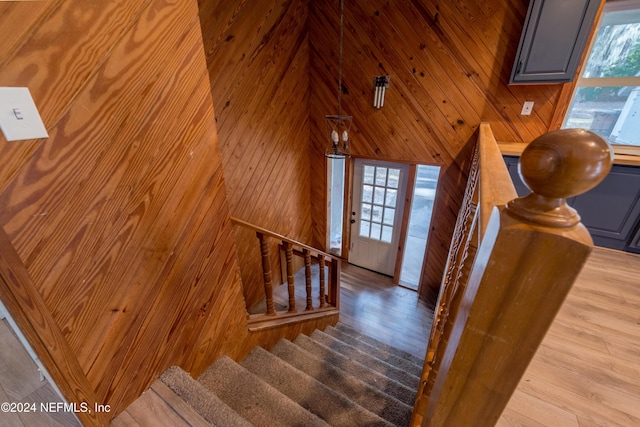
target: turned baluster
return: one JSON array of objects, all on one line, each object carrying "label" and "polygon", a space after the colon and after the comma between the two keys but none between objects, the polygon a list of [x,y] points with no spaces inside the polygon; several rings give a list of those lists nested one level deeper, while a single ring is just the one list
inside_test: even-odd
[{"label": "turned baluster", "polygon": [[339,308],[339,301],[340,293],[339,284],[341,271],[341,263],[340,259],[334,258],[331,261],[330,265],[329,290],[329,301],[334,307]]},{"label": "turned baluster", "polygon": [[262,260],[262,264],[264,285],[266,304],[266,315],[276,315],[273,298],[273,293],[271,271],[268,244],[264,235],[258,232],[257,236],[260,242],[260,248]]},{"label": "turned baluster", "polygon": [[307,249],[303,249],[303,254],[305,267],[305,271],[306,303],[305,311],[313,310],[312,295],[311,258],[311,252]]},{"label": "turned baluster", "polygon": [[320,292],[319,299],[319,308],[323,308],[326,307],[325,294],[325,260],[324,255],[319,255],[319,294]]},{"label": "turned baluster", "polygon": [[284,242],[286,258],[287,280],[288,287],[289,305],[288,312],[293,313],[297,312],[295,305],[295,294],[294,279],[293,256],[293,249],[291,243],[287,242]]}]

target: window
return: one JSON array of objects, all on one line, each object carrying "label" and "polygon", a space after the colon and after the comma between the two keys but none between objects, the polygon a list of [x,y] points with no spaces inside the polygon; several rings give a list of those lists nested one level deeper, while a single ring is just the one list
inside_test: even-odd
[{"label": "window", "polygon": [[640,1],[609,1],[605,6],[597,34],[592,43],[586,64],[583,66],[582,75],[578,77],[572,101],[562,128],[581,128],[588,129],[600,135],[613,144],[640,146]]},{"label": "window", "polygon": [[328,175],[328,199],[327,214],[328,222],[327,245],[330,253],[339,256],[342,254],[342,241],[343,225],[344,203],[345,169],[345,158],[328,158],[328,165],[327,169]]}]

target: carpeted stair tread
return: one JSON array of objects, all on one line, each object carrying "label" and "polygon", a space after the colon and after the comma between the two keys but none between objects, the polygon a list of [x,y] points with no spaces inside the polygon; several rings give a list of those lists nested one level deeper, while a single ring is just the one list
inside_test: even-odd
[{"label": "carpeted stair tread", "polygon": [[187,372],[176,366],[172,366],[160,376],[160,380],[167,386],[177,395],[185,401],[201,416],[208,422],[215,426],[226,427],[251,427],[252,425],[201,384],[191,377]]},{"label": "carpeted stair tread", "polygon": [[416,391],[366,366],[339,353],[334,351],[305,335],[301,334],[295,339],[294,343],[310,353],[323,360],[329,364],[351,375],[393,397],[408,405],[413,406],[415,399]]},{"label": "carpeted stair tread", "polygon": [[278,426],[305,427],[310,426],[329,426],[324,421],[300,406],[283,394],[229,358],[223,357],[215,362],[199,377],[198,381],[215,394],[234,410],[254,425],[267,427]]},{"label": "carpeted stair tread", "polygon": [[280,340],[276,346],[271,350],[272,353],[296,368],[306,373],[335,391],[349,398],[365,408],[397,426],[407,426],[410,422],[412,411],[412,407],[386,394],[372,386],[337,368],[325,361],[304,350],[300,347],[287,340]]},{"label": "carpeted stair tread", "polygon": [[349,345],[367,354],[375,357],[410,373],[415,376],[420,377],[422,370],[422,366],[417,365],[411,361],[380,348],[369,344],[354,337],[350,334],[346,333],[341,330],[328,326],[324,332],[329,335],[344,342]]},{"label": "carpeted stair tread", "polygon": [[417,390],[420,378],[402,369],[396,367],[386,362],[364,352],[340,340],[321,331],[317,330],[311,334],[311,338],[337,352],[370,368],[410,388]]},{"label": "carpeted stair tread", "polygon": [[419,367],[422,367],[424,363],[424,359],[404,350],[382,342],[364,333],[350,327],[338,321],[334,328],[351,336],[358,340],[370,345],[371,346],[395,355],[411,362]]},{"label": "carpeted stair tread", "polygon": [[306,409],[310,411],[331,425],[344,427],[375,426],[392,427],[390,423],[328,387],[274,355],[257,346],[252,352],[241,364],[245,368],[275,388]]}]

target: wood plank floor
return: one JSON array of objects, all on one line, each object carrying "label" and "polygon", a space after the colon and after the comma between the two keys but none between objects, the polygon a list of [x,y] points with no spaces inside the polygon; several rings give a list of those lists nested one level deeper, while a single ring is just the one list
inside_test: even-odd
[{"label": "wood plank floor", "polygon": [[392,278],[349,264],[343,265],[341,280],[341,294],[340,321],[353,328],[384,342],[409,352],[419,357],[424,358],[432,323],[436,295],[428,302],[418,300],[417,292],[400,286],[392,285]]},{"label": "wood plank floor", "polygon": [[178,427],[205,427],[210,425],[185,402],[170,389],[158,380],[148,390],[122,413],[111,422],[112,427],[153,427],[157,426]]},{"label": "wood plank floor", "polygon": [[626,426],[640,426],[640,255],[596,248],[587,263],[528,368],[501,419],[497,426],[556,426],[561,427]]},{"label": "wood plank floor", "polygon": [[27,351],[13,331],[6,320],[0,320],[0,403],[19,404],[27,404],[31,411],[35,403],[35,411],[25,412],[8,412],[0,411],[0,426],[23,427],[41,426],[46,427],[64,427],[81,426],[73,414],[62,412],[43,412],[40,403],[58,402],[62,401],[58,396],[47,380],[41,381],[38,369]]}]

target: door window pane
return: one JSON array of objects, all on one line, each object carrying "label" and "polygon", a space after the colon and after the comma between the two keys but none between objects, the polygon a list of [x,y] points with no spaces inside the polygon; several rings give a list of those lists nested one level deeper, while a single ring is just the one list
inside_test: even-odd
[{"label": "door window pane", "polygon": [[384,211],[384,224],[390,225],[392,226],[394,221],[395,211],[395,209],[389,208],[385,208]]},{"label": "door window pane", "polygon": [[391,189],[387,189],[386,196],[385,205],[391,207],[395,207],[396,205],[397,194],[397,190]]},{"label": "door window pane", "polygon": [[392,227],[391,227],[384,225],[382,228],[382,232],[381,239],[383,242],[390,243],[392,239],[392,231],[393,231]]},{"label": "door window pane", "polygon": [[380,167],[376,167],[376,177],[375,184],[378,186],[386,186],[386,182],[387,168]]},{"label": "door window pane", "polygon": [[371,233],[370,238],[378,240],[380,240],[381,225],[376,223],[371,223]]},{"label": "door window pane", "polygon": [[365,220],[371,220],[371,206],[372,205],[363,203],[362,205],[361,218]]},{"label": "door window pane", "polygon": [[363,179],[363,183],[366,184],[374,184],[374,175],[375,167],[371,166],[366,166],[365,164],[364,168]]},{"label": "door window pane", "polygon": [[400,175],[400,169],[396,169],[392,168],[390,169],[389,170],[389,178],[387,186],[390,188],[398,188]]},{"label": "door window pane", "polygon": [[384,209],[380,206],[375,206],[375,204],[372,208],[372,221],[380,223],[382,222],[382,209]]},{"label": "door window pane", "polygon": [[362,201],[367,203],[371,203],[372,202],[373,192],[373,187],[369,185],[363,185],[362,196]]},{"label": "door window pane", "polygon": [[385,197],[384,198],[385,190],[386,189],[379,187],[375,187],[374,203],[381,205],[383,205]]},{"label": "door window pane", "polygon": [[370,228],[370,224],[368,221],[362,220],[360,222],[360,228],[359,233],[361,237],[369,237]]}]

